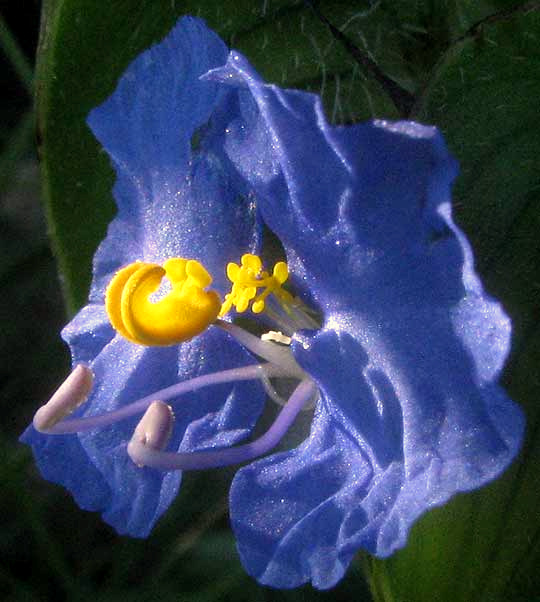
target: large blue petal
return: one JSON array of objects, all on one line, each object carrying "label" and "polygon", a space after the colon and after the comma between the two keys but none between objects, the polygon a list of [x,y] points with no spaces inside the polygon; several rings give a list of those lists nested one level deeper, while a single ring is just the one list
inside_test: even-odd
[{"label": "large blue petal", "polygon": [[[365,542],[372,541],[383,518],[384,496],[376,499],[370,488],[374,481],[374,474],[369,462],[348,434],[335,425],[324,405],[320,403],[313,422],[310,437],[299,448],[265,458],[239,470],[232,483],[230,499],[232,525],[237,538],[239,553],[247,572],[264,584],[280,588],[292,588],[309,581],[319,589],[330,588],[341,579],[357,547],[350,542],[353,537]],[[387,490],[394,498],[396,492]]]},{"label": "large blue petal", "polygon": [[[432,332],[419,331],[427,346],[421,357],[418,349],[403,344],[402,333],[393,330],[396,350],[385,347],[383,357],[376,337],[367,343],[365,338],[355,335],[354,318],[348,331],[322,330],[315,334],[302,336],[297,344],[297,357],[319,383],[332,418],[356,443],[360,452],[368,459],[375,478],[367,490],[384,489],[387,505],[375,537],[369,541],[358,540],[357,544],[380,556],[387,556],[405,544],[408,531],[414,521],[429,508],[444,503],[456,492],[474,489],[500,475],[518,451],[523,431],[523,416],[498,385],[492,383],[478,384],[472,362],[461,347],[459,339],[436,324]],[[404,350],[410,351],[411,365],[403,360]]]},{"label": "large blue petal", "polygon": [[257,239],[253,203],[245,196],[242,181],[221,159],[220,140],[211,136],[213,114],[223,101],[225,95],[215,83],[200,80],[200,75],[226,61],[227,50],[223,42],[198,19],[183,18],[161,43],[144,52],[132,62],[120,80],[113,95],[90,113],[87,123],[110,156],[117,175],[114,191],[119,213],[109,226],[108,235],[99,248],[94,260],[94,281],[90,298],[101,302],[104,289],[114,271],[123,265],[138,260],[158,263],[169,257],[178,256],[193,258],[203,262],[214,278],[217,290],[225,292],[225,263],[238,259],[239,254],[253,249]]},{"label": "large blue petal", "polygon": [[[495,383],[510,347],[510,322],[500,306],[485,293],[474,269],[471,250],[466,238],[452,220],[449,189],[457,169],[436,129],[408,122],[390,123],[381,121],[345,128],[328,126],[318,97],[297,91],[285,91],[262,83],[242,56],[232,52],[226,66],[212,71],[204,78],[238,87],[245,108],[231,133],[228,150],[232,162],[253,187],[265,222],[284,244],[295,281],[307,300],[319,306],[325,323],[321,332],[298,335],[292,349],[299,363],[319,383],[334,423],[356,443],[357,462],[368,461],[374,478],[357,489],[358,503],[383,487],[385,503],[373,524],[369,513],[357,518],[358,533],[370,533],[353,538],[354,545],[384,557],[403,545],[412,522],[425,510],[448,499],[454,493],[478,487],[501,473],[517,453],[523,434],[523,414]],[[282,491],[295,487],[291,460],[283,470],[278,458],[248,469],[255,474],[270,472]],[[265,139],[272,153],[247,157],[241,149],[242,140]],[[303,567],[290,582],[298,583],[311,577],[317,583],[319,566]],[[245,516],[263,504],[247,495]],[[301,453],[297,462],[308,468],[309,454]],[[322,526],[319,543],[329,536]],[[296,552],[310,556],[309,546]],[[242,549],[243,529],[237,529]],[[242,504],[238,494],[232,504]]]},{"label": "large blue petal", "polygon": [[[183,18],[162,42],[140,55],[127,69],[113,95],[90,114],[89,125],[110,156],[117,175],[114,194],[119,210],[95,256],[91,301],[62,332],[70,346],[74,362],[86,361],[95,373],[93,394],[75,414],[89,416],[112,410],[185,379],[253,362],[252,358],[223,332],[211,329],[192,342],[166,348],[147,348],[134,345],[113,332],[103,307],[104,290],[116,268],[137,260],[160,263],[172,255],[200,259],[214,277],[215,288],[224,293],[226,263],[256,248],[259,237],[252,200],[222,148],[224,140],[214,129],[235,107],[214,83],[198,81],[201,74],[225,62],[227,53],[224,43],[198,19]],[[47,479],[65,485],[83,508],[102,511],[104,518],[120,532],[144,537],[174,497],[180,484],[180,472],[166,474],[134,466],[125,451],[138,418],[134,418],[100,430],[68,436],[43,436],[30,427],[22,439],[33,447],[39,468]],[[248,435],[259,415],[265,396],[259,384],[246,382],[210,388],[171,402],[177,415],[169,449],[186,451],[229,445]]]},{"label": "large blue petal", "polygon": [[[391,382],[384,370],[376,367],[362,343],[349,333],[324,330],[298,338],[296,355],[303,366],[318,381],[322,394],[309,439],[297,449],[268,457],[240,470],[235,477],[231,491],[231,518],[243,564],[248,572],[262,583],[276,587],[295,587],[309,581],[318,589],[330,588],[340,580],[355,552],[361,548],[384,558],[405,545],[410,527],[427,509],[445,502],[458,491],[473,489],[499,475],[516,453],[522,432],[521,415],[499,387],[492,385],[478,388],[465,400],[442,383]],[[411,389],[422,384],[426,389],[420,392]]]}]

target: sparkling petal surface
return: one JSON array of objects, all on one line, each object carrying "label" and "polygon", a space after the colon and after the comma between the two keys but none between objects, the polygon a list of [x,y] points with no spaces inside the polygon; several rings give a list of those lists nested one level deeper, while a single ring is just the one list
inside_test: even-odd
[{"label": "sparkling petal surface", "polygon": [[281,588],[292,588],[311,580],[314,586],[321,589],[329,588],[341,579],[356,549],[348,544],[349,536],[346,523],[357,515],[365,540],[372,539],[377,528],[377,520],[366,521],[368,509],[362,509],[362,503],[368,492],[373,476],[368,460],[359,451],[356,443],[346,433],[335,426],[325,407],[320,404],[312,425],[311,436],[297,449],[265,458],[241,469],[235,477],[231,490],[232,523],[238,540],[239,553],[248,572],[262,583]]},{"label": "sparkling petal surface", "polygon": [[214,277],[214,285],[223,295],[226,281],[223,265],[238,258],[239,249],[252,249],[257,242],[253,203],[244,193],[242,182],[223,160],[222,139],[213,136],[214,120],[220,119],[218,109],[225,99],[215,83],[199,80],[203,73],[226,62],[227,50],[223,42],[198,19],[184,18],[159,45],[154,46],[135,59],[121,78],[113,95],[89,114],[88,124],[110,157],[117,176],[114,191],[118,214],[109,227],[109,233],[95,255],[95,275],[90,299],[101,302],[103,291],[113,273],[120,267],[133,261],[161,262],[168,257],[183,256],[201,261]]},{"label": "sparkling petal surface", "polygon": [[[89,125],[111,158],[117,176],[114,192],[119,211],[96,255],[90,304],[82,309],[62,333],[70,345],[74,362],[86,361],[95,373],[95,386],[89,399],[75,415],[93,415],[112,410],[168,386],[199,375],[252,363],[253,359],[222,332],[209,330],[192,342],[165,348],[138,347],[116,335],[109,324],[103,305],[105,287],[117,268],[137,260],[161,263],[173,255],[201,260],[214,277],[213,287],[224,293],[226,263],[257,247],[258,233],[252,202],[222,149],[224,138],[214,135],[213,110],[218,124],[230,110],[220,94],[215,83],[198,81],[201,74],[225,62],[228,53],[222,41],[198,19],[183,18],[164,41],[142,54],[128,67],[113,95],[89,115]],[[120,532],[144,537],[175,496],[181,480],[180,472],[164,473],[134,466],[125,449],[140,416],[97,431],[64,436],[42,436],[30,426],[21,439],[32,446],[40,471],[48,479],[68,487],[82,508],[101,511],[105,519]],[[176,417],[170,448],[188,451],[232,444],[248,435],[262,409],[264,395],[259,383],[247,382],[208,388],[172,401]]]},{"label": "sparkling petal surface", "polygon": [[[393,123],[378,121],[342,129],[328,126],[318,97],[297,91],[285,91],[262,83],[242,56],[232,52],[226,66],[204,77],[238,87],[246,108],[227,147],[233,162],[256,190],[263,219],[284,244],[295,280],[305,299],[322,310],[325,322],[320,332],[298,334],[292,350],[302,367],[318,382],[332,429],[351,438],[347,455],[332,461],[338,474],[344,462],[359,467],[340,481],[339,491],[332,489],[299,512],[297,500],[303,489],[300,475],[306,470],[315,477],[305,446],[283,458],[276,455],[239,472],[233,488],[232,518],[246,568],[267,583],[291,587],[310,580],[318,587],[333,586],[351,549],[363,548],[384,557],[405,544],[409,527],[427,509],[443,502],[457,492],[476,488],[501,474],[518,451],[523,432],[523,414],[496,383],[510,347],[510,322],[499,304],[486,295],[474,270],[471,250],[465,237],[452,220],[449,190],[457,169],[436,129],[409,122]],[[264,526],[248,517],[260,514],[261,500],[276,488],[281,496],[280,515],[272,515]],[[242,140],[265,138],[272,153],[247,157],[239,150]],[[348,509],[334,501],[352,490],[356,493],[347,503],[366,507],[351,520]],[[279,526],[283,515],[295,517],[294,534],[306,529],[304,542]],[[274,567],[282,555],[296,559],[284,581]],[[333,519],[321,519],[318,532],[309,526],[311,517],[329,506]],[[312,449],[331,435],[314,428],[311,440]],[[336,554],[321,554],[329,538],[337,548]],[[348,534],[346,545],[339,543],[344,528]],[[316,451],[311,452],[312,463],[318,463]]]}]

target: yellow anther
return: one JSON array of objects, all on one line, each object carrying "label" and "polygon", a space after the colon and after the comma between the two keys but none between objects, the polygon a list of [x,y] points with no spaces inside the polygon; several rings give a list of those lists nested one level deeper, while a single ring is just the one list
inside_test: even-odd
[{"label": "yellow anther", "polygon": [[193,260],[189,260],[186,265],[186,273],[188,277],[186,284],[188,286],[196,286],[200,288],[205,288],[212,283],[212,278],[203,266],[198,262]]},{"label": "yellow anther", "polygon": [[278,262],[274,267],[273,272],[273,276],[277,279],[280,284],[283,284],[288,278],[288,265],[284,262]]},{"label": "yellow anther", "polygon": [[258,276],[262,269],[262,263],[261,259],[257,256],[252,254],[244,254],[241,259],[241,263],[244,268],[252,275]]},{"label": "yellow anther", "polygon": [[105,306],[110,322],[114,329],[127,339],[133,342],[136,342],[125,327],[122,316],[120,302],[123,290],[127,282],[132,275],[145,264],[140,262],[136,262],[125,267],[118,271],[109,284],[106,293]]},{"label": "yellow anther", "polygon": [[[246,254],[241,257],[241,266],[230,262],[227,267],[227,275],[233,284],[230,292],[226,296],[220,312],[220,316],[224,315],[234,306],[239,313],[246,311],[251,303],[251,308],[254,313],[261,313],[265,308],[267,297],[272,294],[285,305],[292,301],[292,296],[286,291],[281,288],[288,278],[288,268],[286,263],[278,262],[274,267],[272,275],[262,269],[262,261],[257,255]],[[257,294],[259,288],[263,291]]]},{"label": "yellow anther", "polygon": [[[123,336],[134,343],[151,346],[164,346],[183,342],[201,333],[217,318],[221,305],[219,295],[214,291],[203,290],[212,283],[212,278],[201,264],[196,261],[179,258],[173,258],[166,261],[162,267],[157,264],[138,262],[131,264],[117,272],[108,286],[106,296],[106,309],[112,325]],[[158,290],[164,277],[170,281],[171,291],[156,301],[150,300],[150,296]]]}]

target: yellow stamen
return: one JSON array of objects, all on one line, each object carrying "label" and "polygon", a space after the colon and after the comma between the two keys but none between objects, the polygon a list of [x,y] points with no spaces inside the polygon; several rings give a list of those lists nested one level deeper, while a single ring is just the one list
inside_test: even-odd
[{"label": "yellow stamen", "polygon": [[[272,275],[262,269],[262,263],[258,255],[246,254],[241,257],[241,266],[231,262],[227,266],[227,275],[233,284],[231,291],[226,296],[219,315],[223,316],[234,306],[239,313],[246,311],[251,303],[251,308],[254,313],[260,313],[264,311],[267,297],[272,294],[285,305],[291,303],[292,297],[288,292],[282,289],[282,284],[288,279],[288,268],[286,262],[279,262],[274,266]],[[263,289],[261,293],[257,294],[258,289]]]},{"label": "yellow stamen", "polygon": [[[197,261],[180,258],[171,258],[162,265],[140,262],[135,262],[120,270],[112,279],[107,289],[106,298],[106,309],[112,326],[127,339],[138,344],[152,346],[163,346],[175,344],[188,340],[204,331],[217,318],[221,305],[219,295],[214,291],[204,291],[213,282],[211,277],[203,266]],[[172,290],[162,298],[154,302],[148,298],[159,289],[163,276],[170,281]]]}]

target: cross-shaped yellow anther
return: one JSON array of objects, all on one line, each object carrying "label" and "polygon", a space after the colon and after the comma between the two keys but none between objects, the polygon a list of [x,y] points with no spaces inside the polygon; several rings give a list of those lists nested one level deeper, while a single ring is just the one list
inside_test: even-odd
[{"label": "cross-shaped yellow anther", "polygon": [[[227,275],[233,284],[231,291],[226,296],[219,315],[223,316],[234,306],[239,313],[246,311],[251,303],[251,308],[254,313],[260,313],[264,311],[267,297],[272,294],[284,304],[290,303],[292,299],[291,294],[281,288],[288,277],[288,268],[285,262],[277,262],[273,269],[272,275],[262,269],[262,261],[257,255],[246,254],[241,257],[241,266],[231,262],[227,266]],[[259,289],[263,289],[261,293],[257,294]]]}]

